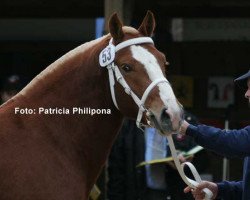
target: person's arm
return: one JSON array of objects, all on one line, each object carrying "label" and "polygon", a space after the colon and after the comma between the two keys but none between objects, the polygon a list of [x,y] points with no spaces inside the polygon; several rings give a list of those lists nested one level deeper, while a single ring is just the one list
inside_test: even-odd
[{"label": "person's arm", "polygon": [[217,183],[218,189],[218,197],[221,198],[225,199],[240,200],[242,199],[242,181],[234,182],[233,180],[232,182],[226,181],[222,181],[224,182]]},{"label": "person's arm", "polygon": [[220,183],[215,183],[207,181],[202,181],[197,187],[197,188],[192,190],[189,186],[184,189],[184,192],[187,193],[191,191],[195,200],[199,200],[204,199],[205,195],[203,191],[204,188],[208,188],[213,194],[213,195],[212,199],[223,198],[221,199],[234,200],[241,200],[242,198],[242,181],[238,182],[232,182],[224,181]]},{"label": "person's arm", "polygon": [[201,125],[195,126],[191,125],[186,122],[184,122],[181,128],[181,132],[183,135],[183,133],[193,137],[198,144],[217,153],[222,154],[222,155],[231,157],[232,156],[237,156],[241,157],[250,156],[250,126],[248,126],[242,129],[238,130],[228,130],[228,131],[217,128],[211,126]]}]

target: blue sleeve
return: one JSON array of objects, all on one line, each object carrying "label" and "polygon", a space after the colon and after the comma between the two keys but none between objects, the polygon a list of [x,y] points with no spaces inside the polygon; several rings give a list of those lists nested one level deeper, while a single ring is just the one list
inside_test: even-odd
[{"label": "blue sleeve", "polygon": [[218,187],[218,193],[217,197],[220,198],[228,200],[241,200],[242,198],[242,181],[237,182],[233,182],[223,181],[224,182],[217,183]]},{"label": "blue sleeve", "polygon": [[228,130],[228,131],[213,127],[204,125],[192,126],[194,125],[189,125],[186,134],[192,136],[198,144],[217,153],[227,157],[231,157],[235,156],[240,157],[250,156],[250,126],[248,126],[242,129],[238,130]]}]

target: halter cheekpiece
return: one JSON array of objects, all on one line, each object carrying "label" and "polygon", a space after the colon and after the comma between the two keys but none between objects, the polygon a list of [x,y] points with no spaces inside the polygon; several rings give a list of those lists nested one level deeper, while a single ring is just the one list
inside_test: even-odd
[{"label": "halter cheekpiece", "polygon": [[139,128],[141,127],[141,122],[142,116],[143,114],[146,110],[144,105],[146,100],[152,89],[160,83],[165,82],[169,83],[167,79],[166,78],[162,78],[154,80],[147,88],[144,92],[141,99],[133,92],[122,75],[117,65],[115,65],[114,61],[116,52],[124,48],[128,47],[132,45],[141,44],[147,43],[154,44],[153,40],[149,37],[138,37],[140,38],[136,38],[130,39],[120,43],[116,46],[113,45],[113,38],[110,39],[109,44],[109,45],[102,50],[99,56],[99,62],[101,66],[101,67],[105,67],[108,69],[110,88],[112,99],[115,106],[119,111],[119,108],[116,100],[114,87],[115,83],[115,78],[123,87],[126,93],[132,97],[134,101],[138,106],[139,110],[138,111],[136,123]]}]

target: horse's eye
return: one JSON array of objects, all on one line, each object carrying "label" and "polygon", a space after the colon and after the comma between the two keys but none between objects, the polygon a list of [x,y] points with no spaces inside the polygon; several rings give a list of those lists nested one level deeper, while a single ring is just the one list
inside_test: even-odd
[{"label": "horse's eye", "polygon": [[127,64],[123,64],[122,67],[122,69],[126,72],[130,72],[132,70],[131,66]]}]

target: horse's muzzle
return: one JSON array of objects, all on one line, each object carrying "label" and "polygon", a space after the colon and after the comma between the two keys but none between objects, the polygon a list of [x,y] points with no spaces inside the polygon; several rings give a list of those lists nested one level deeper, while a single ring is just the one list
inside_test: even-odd
[{"label": "horse's muzzle", "polygon": [[159,117],[157,119],[157,117],[152,111],[148,111],[148,112],[147,116],[150,122],[150,125],[154,127],[159,130],[160,133],[165,135],[166,134],[172,133],[177,131],[179,128],[183,120],[183,112],[181,109],[180,113],[176,114],[176,116],[175,116],[169,112],[167,108],[163,108],[160,113]]}]

